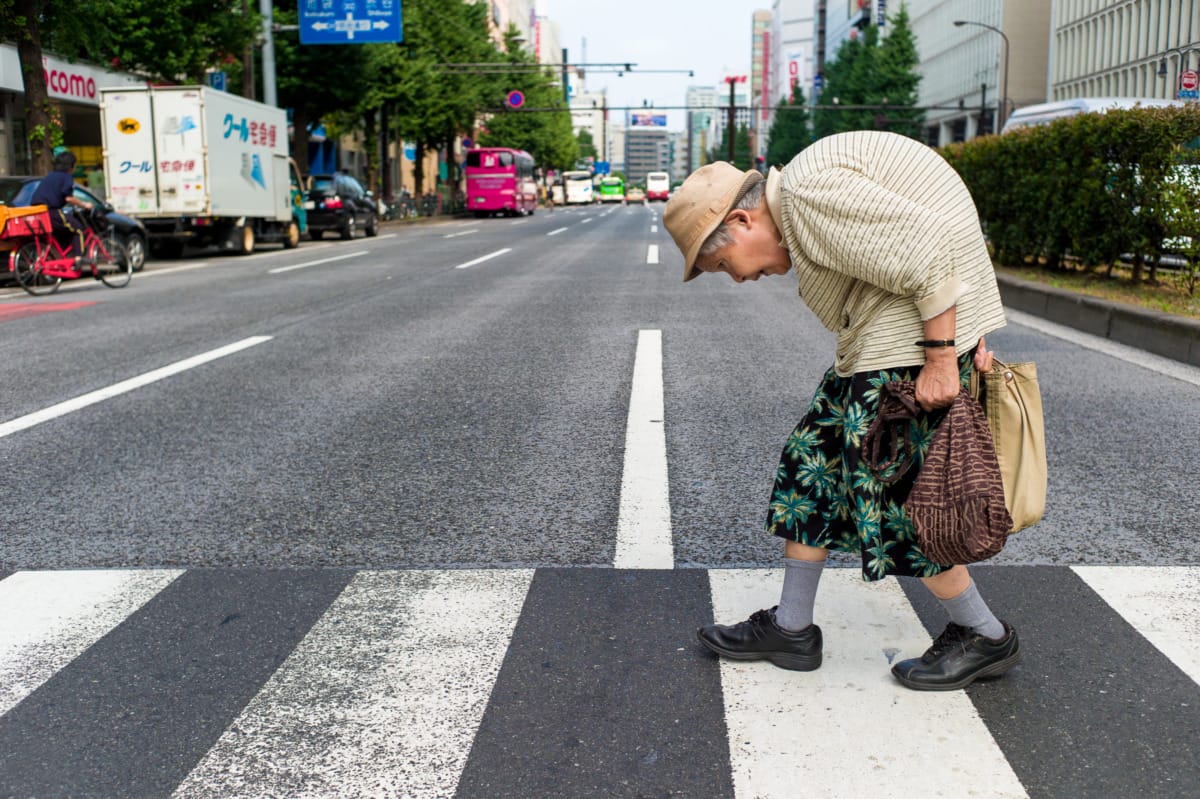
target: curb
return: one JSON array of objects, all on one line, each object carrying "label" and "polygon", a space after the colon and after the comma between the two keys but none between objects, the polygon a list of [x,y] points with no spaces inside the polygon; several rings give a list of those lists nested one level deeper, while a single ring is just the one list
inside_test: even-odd
[{"label": "curb", "polygon": [[1004,305],[1070,327],[1162,356],[1200,367],[1200,321],[1125,305],[1056,288],[998,273],[997,280]]}]

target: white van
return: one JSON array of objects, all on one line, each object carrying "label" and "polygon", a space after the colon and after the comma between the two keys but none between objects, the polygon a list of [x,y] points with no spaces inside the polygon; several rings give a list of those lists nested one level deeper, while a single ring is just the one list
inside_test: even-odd
[{"label": "white van", "polygon": [[1094,112],[1101,113],[1111,109],[1125,109],[1137,107],[1185,106],[1186,101],[1154,98],[1106,97],[1093,97],[1072,99],[1026,106],[1018,109],[1006,120],[1001,133],[1005,133],[1018,128],[1048,124],[1058,119],[1080,113]]}]

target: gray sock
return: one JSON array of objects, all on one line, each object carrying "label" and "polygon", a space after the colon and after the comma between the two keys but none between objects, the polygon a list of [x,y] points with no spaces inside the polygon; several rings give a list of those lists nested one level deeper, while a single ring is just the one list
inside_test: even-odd
[{"label": "gray sock", "polygon": [[781,598],[775,613],[775,621],[782,629],[792,632],[798,632],[813,624],[813,608],[820,577],[824,567],[824,561],[805,561],[785,557],[785,574]]},{"label": "gray sock", "polygon": [[1003,625],[990,610],[982,598],[973,580],[966,590],[954,598],[939,600],[949,615],[952,622],[971,629],[977,633],[991,639],[1001,639],[1007,634]]}]

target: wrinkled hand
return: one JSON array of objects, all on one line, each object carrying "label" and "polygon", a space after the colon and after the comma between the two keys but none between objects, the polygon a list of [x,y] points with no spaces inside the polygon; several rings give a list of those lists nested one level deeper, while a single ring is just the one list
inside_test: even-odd
[{"label": "wrinkled hand", "polygon": [[928,350],[925,363],[917,377],[915,384],[915,398],[923,410],[929,411],[950,406],[958,395],[961,387],[957,358],[953,348]]}]

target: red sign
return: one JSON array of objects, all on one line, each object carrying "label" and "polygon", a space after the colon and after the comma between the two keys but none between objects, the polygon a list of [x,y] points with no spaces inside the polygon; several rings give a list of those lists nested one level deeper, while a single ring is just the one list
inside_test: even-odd
[{"label": "red sign", "polygon": [[1180,76],[1180,89],[1187,91],[1193,91],[1200,88],[1200,72],[1193,70],[1184,70]]}]

